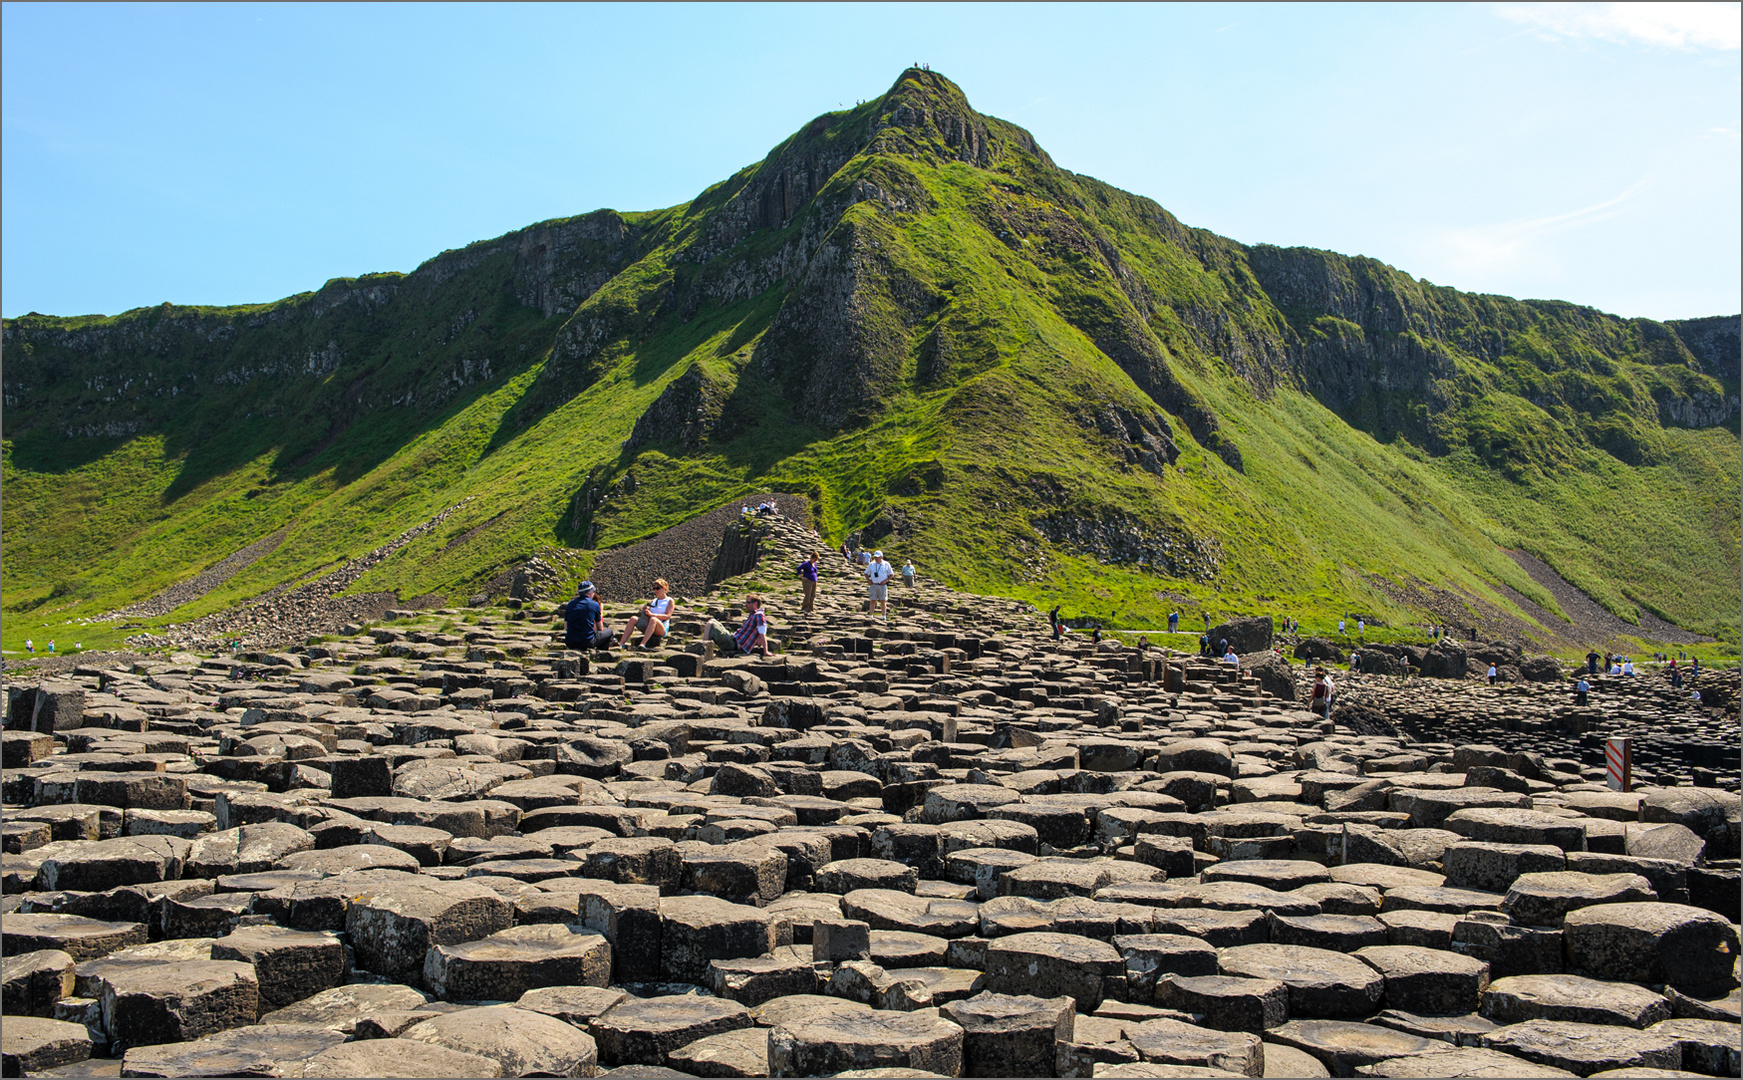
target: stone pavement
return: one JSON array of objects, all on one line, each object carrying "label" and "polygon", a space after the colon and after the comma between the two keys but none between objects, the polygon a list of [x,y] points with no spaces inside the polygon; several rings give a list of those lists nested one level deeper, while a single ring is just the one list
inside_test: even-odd
[{"label": "stone pavement", "polygon": [[[236,658],[173,657],[10,686],[3,778],[3,1050],[6,1075],[269,1076],[1010,1076],[1738,1075],[1738,797],[1734,789],[1677,785],[1610,793],[1550,725],[1535,749],[1494,746],[1488,688],[1458,682],[1405,688],[1459,716],[1456,738],[1424,743],[1317,720],[1295,700],[1293,682],[1075,634],[1056,646],[1027,606],[897,581],[889,622],[868,620],[854,568],[829,551],[817,612],[799,614],[792,566],[815,542],[799,521],[766,522],[753,572],[679,609],[669,648],[587,655],[564,651],[551,605],[404,613],[340,640]],[[706,617],[736,624],[748,578],[769,582],[776,656],[716,657],[700,640]]]}]

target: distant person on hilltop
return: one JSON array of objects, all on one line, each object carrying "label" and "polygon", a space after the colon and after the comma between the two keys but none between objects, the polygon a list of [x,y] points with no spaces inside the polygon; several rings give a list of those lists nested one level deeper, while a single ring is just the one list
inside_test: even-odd
[{"label": "distant person on hilltop", "polygon": [[1338,625],[1338,631],[1340,635],[1345,634],[1347,624],[1345,619],[1340,618]]},{"label": "distant person on hilltop", "polygon": [[1169,614],[1167,618],[1168,624],[1168,630],[1170,633],[1177,632],[1180,616],[1180,612],[1177,609]]},{"label": "distant person on hilltop", "polygon": [[812,613],[819,577],[820,553],[814,550],[809,557],[799,565],[798,574],[801,581],[803,593],[802,613]]},{"label": "distant person on hilltop", "polygon": [[595,597],[596,589],[593,583],[589,580],[581,583],[574,599],[564,608],[563,615],[565,622],[565,647],[582,651],[593,649],[608,649],[613,642],[613,634],[603,626],[602,607]]},{"label": "distant person on hilltop", "polygon": [[26,649],[27,653],[34,654],[34,645],[32,639],[27,638],[24,644]]}]

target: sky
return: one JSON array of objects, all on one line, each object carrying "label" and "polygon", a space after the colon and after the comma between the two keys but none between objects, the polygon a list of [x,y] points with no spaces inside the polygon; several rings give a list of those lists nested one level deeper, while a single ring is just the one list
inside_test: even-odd
[{"label": "sky", "polygon": [[108,314],[159,303],[257,303],[319,288],[329,278],[412,268],[443,250],[600,207],[639,211],[679,204],[765,154],[814,116],[881,95],[916,60],[957,81],[977,110],[1026,126],[1059,165],[1154,199],[1185,222],[1249,243],[1308,246],[1375,257],[1417,277],[1470,291],[1571,301],[1624,315],[1667,319],[1739,312],[1743,254],[1738,3],[1462,4],[395,5],[7,4],[0,8],[0,314]]}]

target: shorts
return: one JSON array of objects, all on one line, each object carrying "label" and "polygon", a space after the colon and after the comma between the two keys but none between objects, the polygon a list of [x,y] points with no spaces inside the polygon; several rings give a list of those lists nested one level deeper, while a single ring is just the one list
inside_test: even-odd
[{"label": "shorts", "polygon": [[868,592],[869,598],[873,601],[882,601],[887,600],[888,583],[871,583],[868,587]]},{"label": "shorts", "polygon": [[[639,613],[636,617],[636,630],[641,631],[646,631],[653,620],[651,615],[644,613]],[[665,629],[662,624],[657,632],[657,636],[663,636]]]}]

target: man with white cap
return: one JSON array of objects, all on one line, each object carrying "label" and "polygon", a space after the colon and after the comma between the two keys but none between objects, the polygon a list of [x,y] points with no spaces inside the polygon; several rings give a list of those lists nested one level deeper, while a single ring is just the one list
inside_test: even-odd
[{"label": "man with white cap", "polygon": [[875,610],[887,623],[887,605],[888,583],[892,575],[892,567],[884,558],[884,553],[879,549],[872,553],[870,562],[866,566],[865,573],[869,581],[868,598],[868,615],[872,615]]}]

